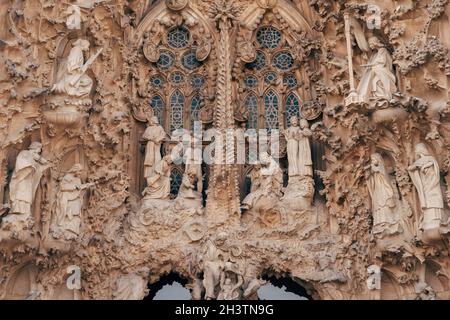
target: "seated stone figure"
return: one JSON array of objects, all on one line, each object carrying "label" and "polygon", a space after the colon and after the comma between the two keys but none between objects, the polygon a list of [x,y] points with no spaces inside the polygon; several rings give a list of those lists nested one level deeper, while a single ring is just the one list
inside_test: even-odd
[{"label": "seated stone figure", "polygon": [[143,194],[145,197],[145,199],[158,199],[162,200],[169,199],[170,193],[170,175],[171,165],[173,161],[171,156],[167,155],[161,160],[156,164],[155,169],[151,176],[147,178],[148,185]]},{"label": "seated stone figure", "polygon": [[194,209],[194,210],[202,208],[202,197],[201,193],[195,190],[197,182],[197,173],[194,171],[189,171],[184,174],[182,181],[176,201],[176,209],[182,210],[185,209]]},{"label": "seated stone figure", "polygon": [[255,208],[260,199],[264,200],[261,198],[266,197],[281,196],[282,182],[282,172],[279,166],[273,158],[267,154],[261,154],[260,157],[261,163],[261,167],[254,168],[257,170],[254,174],[254,181],[255,186],[252,187],[252,191],[243,201],[242,209],[246,210]]}]

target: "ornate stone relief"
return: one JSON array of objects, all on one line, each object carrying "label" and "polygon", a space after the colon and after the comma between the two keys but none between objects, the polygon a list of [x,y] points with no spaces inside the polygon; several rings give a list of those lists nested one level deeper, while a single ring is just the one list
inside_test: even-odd
[{"label": "ornate stone relief", "polygon": [[[59,296],[69,299],[143,299],[148,293],[148,286],[171,272],[186,280],[193,299],[258,299],[258,290],[271,276],[289,277],[304,287],[313,299],[450,299],[450,285],[448,276],[450,156],[449,125],[449,3],[435,0],[410,2],[299,0],[114,1],[12,1],[0,7],[0,16],[5,26],[0,31],[1,68],[0,77],[0,183],[0,279],[0,298],[49,299]],[[68,266],[82,273],[80,288],[67,287]]]}]

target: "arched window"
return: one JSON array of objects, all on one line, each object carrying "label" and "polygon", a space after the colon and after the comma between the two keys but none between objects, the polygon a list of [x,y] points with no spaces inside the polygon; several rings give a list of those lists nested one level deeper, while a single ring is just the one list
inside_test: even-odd
[{"label": "arched window", "polygon": [[171,179],[170,190],[171,188],[170,194],[172,198],[175,198],[177,196],[182,182],[183,174],[178,168],[173,168],[171,172]]},{"label": "arched window", "polygon": [[194,130],[194,126],[196,121],[199,121],[199,112],[200,108],[201,98],[199,95],[195,95],[192,99],[191,101],[190,114],[190,126],[191,130]]},{"label": "arched window", "polygon": [[171,110],[170,119],[170,132],[173,132],[175,130],[184,128],[183,127],[183,118],[184,108],[185,98],[183,94],[181,92],[177,90],[172,95],[170,99]]},{"label": "arched window", "polygon": [[154,114],[158,119],[160,124],[163,124],[164,108],[164,102],[161,96],[157,95],[155,96],[153,96],[151,100],[150,105],[152,109]]},{"label": "arched window", "polygon": [[294,93],[290,93],[286,99],[286,104],[285,108],[286,112],[285,114],[286,126],[289,127],[291,126],[291,119],[293,116],[300,117],[300,112],[299,107],[300,109],[300,104],[299,100],[295,94]]},{"label": "arched window", "polygon": [[279,115],[278,117],[279,102],[278,97],[274,91],[270,90],[271,91],[268,91],[264,98],[265,114],[265,126],[268,131],[272,129],[278,129],[279,127]]},{"label": "arched window", "polygon": [[258,127],[258,103],[257,98],[255,94],[252,93],[246,97],[244,104],[248,111],[248,119],[247,128],[250,129],[257,129]]}]

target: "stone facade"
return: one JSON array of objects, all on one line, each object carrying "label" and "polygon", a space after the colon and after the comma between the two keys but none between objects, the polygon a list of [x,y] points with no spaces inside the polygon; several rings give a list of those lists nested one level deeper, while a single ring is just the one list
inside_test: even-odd
[{"label": "stone facade", "polygon": [[[260,0],[76,0],[4,0],[0,5],[0,201],[0,299],[143,299],[148,293],[148,285],[173,272],[187,281],[193,299],[255,299],[264,277],[288,277],[305,288],[312,299],[449,299],[450,179],[450,81],[450,5],[447,0],[402,1]],[[279,131],[279,140],[264,139],[259,130],[266,129],[272,138]],[[213,162],[206,161],[205,154],[212,154]],[[257,150],[249,147],[257,140]]]}]

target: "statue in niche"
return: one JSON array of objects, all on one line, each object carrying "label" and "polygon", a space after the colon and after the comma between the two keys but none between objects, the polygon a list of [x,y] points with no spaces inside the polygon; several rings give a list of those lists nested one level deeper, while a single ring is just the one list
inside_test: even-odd
[{"label": "statue in niche", "polygon": [[202,193],[203,191],[203,181],[202,166],[201,168],[202,162],[202,148],[198,146],[189,147],[186,152],[185,156],[186,166],[186,173],[190,174],[192,173],[195,175],[196,183],[195,187],[197,192]]},{"label": "statue in niche", "polygon": [[357,94],[362,101],[368,103],[374,100],[391,100],[393,95],[397,91],[396,82],[396,78],[393,69],[393,64],[391,55],[384,45],[377,37],[374,36],[369,38],[368,42],[369,46],[374,52],[368,64],[362,65],[362,67],[366,68],[364,72],[359,85],[357,88]]},{"label": "statue in niche", "polygon": [[180,210],[185,209],[200,209],[202,206],[202,197],[201,193],[195,190],[198,178],[197,177],[197,173],[192,171],[186,171],[183,176],[178,195],[176,201],[176,209]]},{"label": "statue in niche", "polygon": [[116,284],[116,288],[113,294],[113,300],[142,300],[148,295],[149,291],[147,287],[149,270],[148,268],[144,267],[136,273],[134,273],[122,276],[117,280]]},{"label": "statue in niche", "polygon": [[93,81],[86,73],[86,72],[90,66],[100,54],[102,50],[102,48],[85,63],[83,53],[88,51],[90,47],[89,41],[82,39],[78,39],[73,45],[66,62],[62,64],[58,72],[57,81],[52,87],[51,91],[56,93],[68,95],[74,97],[81,98],[89,95],[93,85]]},{"label": "statue in niche", "polygon": [[207,250],[204,258],[203,267],[203,285],[205,289],[205,300],[211,300],[216,298],[216,289],[220,284],[221,277],[224,266],[224,258],[221,250],[216,247],[213,242],[209,241],[207,246]]},{"label": "statue in niche", "polygon": [[75,164],[64,176],[60,182],[59,189],[57,196],[55,215],[52,222],[51,228],[51,232],[54,238],[58,239],[62,237],[67,240],[71,240],[75,239],[79,236],[81,223],[82,201],[84,190],[95,185],[95,183],[89,183],[83,184],[80,177],[83,169],[80,164]]},{"label": "statue in niche", "polygon": [[10,184],[10,213],[15,214],[12,216],[8,216],[3,220],[26,220],[31,214],[31,208],[34,201],[36,191],[43,174],[46,169],[50,167],[50,165],[46,159],[41,156],[42,148],[42,144],[39,142],[33,142],[30,146],[28,150],[21,151],[17,157],[15,167]]},{"label": "statue in niche", "polygon": [[147,142],[146,144],[144,164],[144,176],[147,180],[147,185],[150,185],[149,179],[152,177],[155,166],[161,159],[161,146],[167,135],[162,126],[160,125],[156,116],[148,117],[148,126],[145,131],[143,135],[142,139]]},{"label": "statue in niche", "polygon": [[242,209],[247,210],[254,206],[255,201],[259,195],[258,190],[260,189],[261,185],[261,164],[257,162],[254,166],[254,167],[248,176],[250,178],[251,182],[251,186],[250,193],[244,198],[243,202]]},{"label": "statue in niche", "polygon": [[77,5],[71,5],[66,9],[66,14],[68,14],[66,21],[66,25],[69,30],[80,30],[81,28],[81,8]]},{"label": "statue in niche", "polygon": [[299,121],[297,117],[293,116],[291,119],[292,126],[284,131],[284,134],[287,141],[287,152],[289,165],[288,174],[290,177],[297,176],[313,176],[311,151],[309,139],[312,135],[312,132],[309,128],[308,120],[302,119]]},{"label": "statue in niche", "polygon": [[422,230],[429,230],[439,228],[441,223],[444,205],[442,192],[440,184],[440,173],[439,166],[435,158],[430,153],[424,143],[420,143],[415,146],[415,152],[416,160],[408,169],[409,173],[418,193],[419,199],[423,214],[420,225]]},{"label": "statue in niche", "polygon": [[281,196],[282,182],[283,184],[282,176],[282,172],[277,162],[269,155],[263,152],[260,156],[260,170],[257,165],[254,175],[255,187],[251,186],[253,191],[243,200],[243,204],[241,208],[244,210],[248,210],[254,208],[260,200],[266,197],[273,196]]},{"label": "statue in niche", "polygon": [[143,193],[146,199],[157,199],[164,200],[169,199],[170,195],[170,181],[171,165],[173,162],[171,155],[167,155],[157,163],[153,172],[147,179],[148,186],[146,188]]},{"label": "statue in niche", "polygon": [[377,235],[388,234],[393,234],[401,232],[402,230],[398,213],[397,202],[394,189],[387,174],[382,156],[377,153],[371,154],[370,174],[367,180],[367,186],[372,201],[373,223],[373,234]]}]

